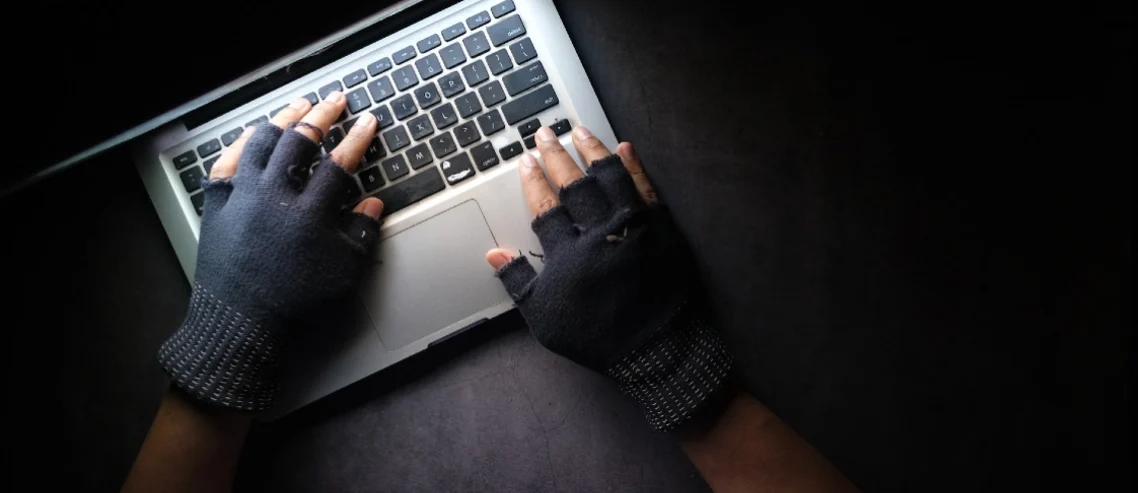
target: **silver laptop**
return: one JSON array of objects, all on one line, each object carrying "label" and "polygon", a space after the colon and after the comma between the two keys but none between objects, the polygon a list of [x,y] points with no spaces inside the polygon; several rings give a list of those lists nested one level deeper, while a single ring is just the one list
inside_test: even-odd
[{"label": "silver laptop", "polygon": [[[292,349],[273,416],[283,415],[428,348],[438,342],[513,308],[512,302],[483,257],[490,248],[500,247],[526,254],[541,252],[523,196],[516,167],[522,152],[533,152],[533,133],[541,124],[553,128],[572,153],[569,130],[583,124],[610,146],[616,139],[551,0],[466,0],[451,4],[300,78],[207,121],[178,115],[134,148],[134,161],[189,281],[194,275],[202,198],[199,181],[226,146],[232,143],[245,127],[267,119],[294,98],[306,96],[314,103],[333,90],[342,90],[349,102],[348,111],[329,133],[323,152],[334,148],[343,132],[365,110],[377,115],[382,126],[356,176],[356,188],[344,191],[345,206],[371,195],[381,198],[387,205],[373,264],[347,313],[329,319],[323,327],[312,327]],[[239,97],[242,87],[368,28],[391,21],[421,2],[404,1],[206,96],[188,107],[201,107],[216,99]]]}]

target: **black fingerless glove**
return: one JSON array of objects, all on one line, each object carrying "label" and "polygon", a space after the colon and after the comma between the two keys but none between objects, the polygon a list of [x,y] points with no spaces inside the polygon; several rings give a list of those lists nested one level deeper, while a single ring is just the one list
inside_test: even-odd
[{"label": "black fingerless glove", "polygon": [[703,322],[696,302],[699,285],[692,257],[664,207],[646,207],[618,155],[593,162],[587,176],[560,190],[560,204],[535,219],[532,226],[544,249],[544,270],[539,276],[524,256],[519,256],[497,272],[538,341],[551,350],[592,369],[615,378],[624,392],[638,401],[650,423],[659,430],[671,430],[701,410],[724,385],[732,361],[720,337]]},{"label": "black fingerless glove", "polygon": [[178,389],[201,402],[239,410],[260,412],[269,408],[274,396],[279,355],[292,330],[324,305],[351,292],[362,274],[379,227],[377,221],[363,214],[341,211],[343,192],[352,178],[327,157],[317,166],[308,180],[308,168],[317,152],[317,144],[301,134],[265,123],[256,128],[240,158],[237,173],[232,179],[204,182],[205,199],[193,292],[184,324],[160,347],[159,361]]}]

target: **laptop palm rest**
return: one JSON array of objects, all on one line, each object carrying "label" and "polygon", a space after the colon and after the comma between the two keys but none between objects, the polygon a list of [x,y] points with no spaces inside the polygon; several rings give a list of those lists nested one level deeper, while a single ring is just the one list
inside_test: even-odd
[{"label": "laptop palm rest", "polygon": [[361,300],[385,349],[392,351],[435,333],[502,301],[506,294],[485,258],[486,251],[497,246],[477,201],[469,200],[382,241],[376,248],[375,259],[360,291]]}]

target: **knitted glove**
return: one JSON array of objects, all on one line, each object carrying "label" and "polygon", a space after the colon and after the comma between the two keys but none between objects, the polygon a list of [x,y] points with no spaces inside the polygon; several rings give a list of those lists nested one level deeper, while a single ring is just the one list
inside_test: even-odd
[{"label": "knitted glove", "polygon": [[671,430],[697,413],[723,386],[732,361],[719,336],[702,322],[695,294],[699,287],[692,257],[664,207],[646,207],[617,154],[593,163],[586,176],[560,190],[560,203],[534,220],[532,226],[544,249],[544,271],[538,276],[525,256],[517,256],[497,273],[539,342],[552,351],[617,380],[622,390],[640,404],[649,422],[659,430]]},{"label": "knitted glove", "polygon": [[204,182],[205,199],[194,284],[189,310],[181,327],[160,348],[159,361],[177,388],[201,402],[244,411],[264,411],[272,405],[279,354],[291,331],[318,308],[351,292],[369,261],[369,250],[378,234],[379,222],[363,214],[341,211],[343,191],[352,178],[326,156],[309,175],[308,168],[316,156],[317,144],[298,132],[263,123],[249,139],[240,158],[236,175],[231,179]]}]

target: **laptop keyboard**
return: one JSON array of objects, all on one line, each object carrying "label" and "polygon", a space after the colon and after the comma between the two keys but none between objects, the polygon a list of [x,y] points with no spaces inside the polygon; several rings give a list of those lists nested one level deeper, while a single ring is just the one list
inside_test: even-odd
[{"label": "laptop keyboard", "polygon": [[[413,45],[377,55],[361,67],[346,67],[339,80],[323,81],[304,96],[314,105],[335,90],[345,93],[348,108],[322,142],[323,153],[332,152],[363,111],[370,111],[379,121],[378,131],[355,175],[356,181],[343,193],[346,207],[371,194],[385,202],[385,214],[393,213],[523,153],[523,147],[534,148],[533,135],[542,124],[533,116],[560,103],[531,40],[527,38],[525,24],[510,0],[504,1],[438,32],[428,33]],[[222,149],[234,143],[244,127],[224,129],[218,136],[172,158],[198,215],[204,202],[199,190],[201,177],[207,175]],[[523,139],[498,148],[483,139],[506,129],[515,125]],[[548,123],[558,136],[572,130],[567,119]],[[249,121],[245,126],[254,126],[276,115],[284,106]]]}]

